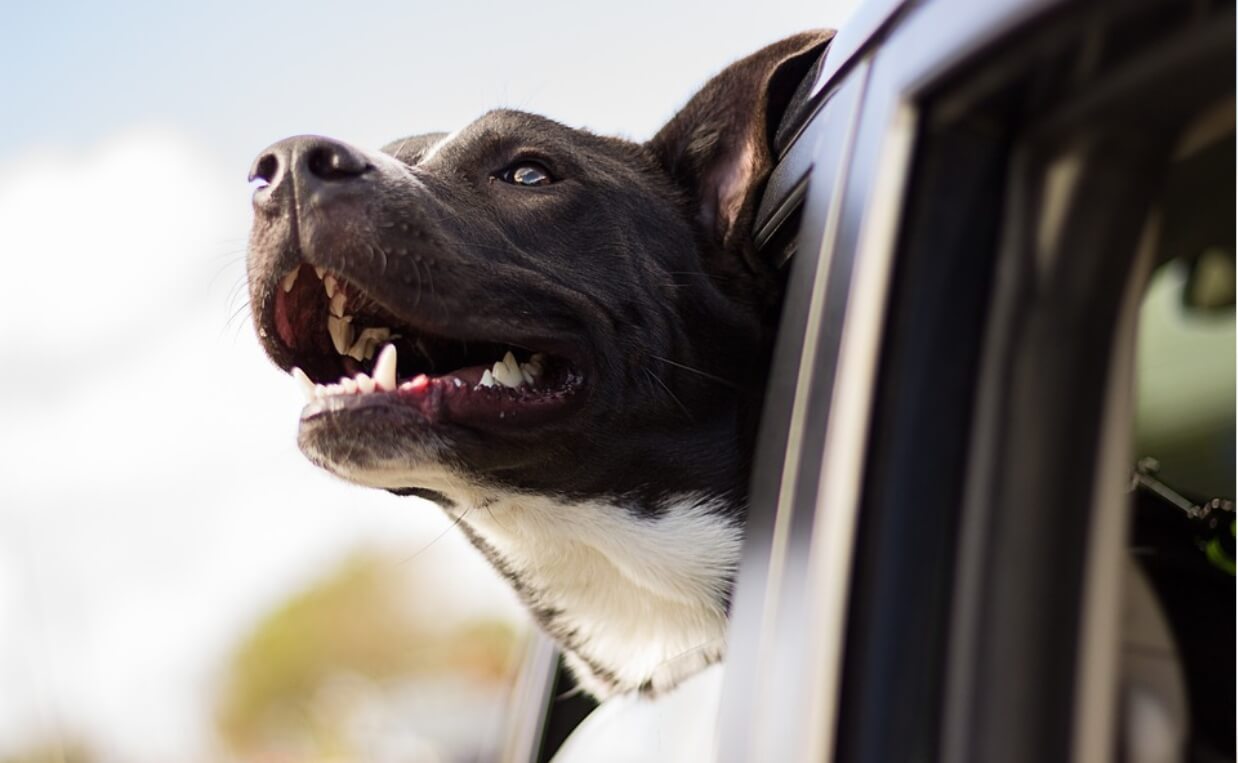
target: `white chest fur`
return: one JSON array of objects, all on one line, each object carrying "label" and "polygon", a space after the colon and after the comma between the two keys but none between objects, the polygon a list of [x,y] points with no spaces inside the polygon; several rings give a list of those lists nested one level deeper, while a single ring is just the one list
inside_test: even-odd
[{"label": "white chest fur", "polygon": [[549,632],[564,643],[586,687],[600,696],[638,688],[653,694],[673,687],[683,678],[720,659],[724,651],[726,590],[739,559],[741,533],[718,500],[683,495],[663,506],[656,516],[643,517],[621,506],[591,502],[565,502],[538,496],[506,495],[454,512],[488,548],[500,570],[512,577]]}]

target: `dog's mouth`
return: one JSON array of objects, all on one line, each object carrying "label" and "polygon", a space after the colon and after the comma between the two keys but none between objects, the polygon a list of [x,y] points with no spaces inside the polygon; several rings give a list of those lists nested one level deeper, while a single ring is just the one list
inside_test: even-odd
[{"label": "dog's mouth", "polygon": [[303,420],[324,414],[385,405],[412,406],[431,424],[446,419],[457,424],[483,426],[537,424],[564,413],[584,386],[584,374],[566,357],[519,339],[467,339],[427,330],[389,310],[355,284],[323,268],[303,264],[283,275],[275,292],[269,324],[286,351],[272,354],[300,382],[307,399]]}]

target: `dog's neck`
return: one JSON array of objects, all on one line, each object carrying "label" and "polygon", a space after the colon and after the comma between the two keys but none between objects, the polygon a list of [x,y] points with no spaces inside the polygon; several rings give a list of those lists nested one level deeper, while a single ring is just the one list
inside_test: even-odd
[{"label": "dog's neck", "polygon": [[545,630],[560,642],[585,689],[600,697],[636,690],[653,696],[723,656],[728,592],[739,557],[742,532],[718,499],[680,495],[651,513],[600,502],[572,502],[540,496],[491,494],[451,510],[468,536],[525,601]]},{"label": "dog's neck", "polygon": [[458,511],[460,522],[474,543],[517,590],[546,630],[560,641],[589,691],[600,697],[636,689],[653,695],[720,658],[724,650],[727,593],[739,557],[741,531],[714,500],[682,495],[651,516],[618,506],[593,502],[566,502],[538,496],[506,495]]}]

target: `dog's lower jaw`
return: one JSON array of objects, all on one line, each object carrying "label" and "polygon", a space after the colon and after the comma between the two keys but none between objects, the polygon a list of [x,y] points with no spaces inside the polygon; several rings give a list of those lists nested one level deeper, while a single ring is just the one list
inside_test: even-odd
[{"label": "dog's lower jaw", "polygon": [[546,631],[560,644],[582,687],[599,698],[636,690],[650,697],[673,688],[681,681],[724,655],[727,598],[739,557],[742,533],[727,500],[696,495],[677,496],[652,511],[605,502],[557,500],[546,496],[514,495],[490,496],[478,504],[453,510],[469,538],[514,587]]}]

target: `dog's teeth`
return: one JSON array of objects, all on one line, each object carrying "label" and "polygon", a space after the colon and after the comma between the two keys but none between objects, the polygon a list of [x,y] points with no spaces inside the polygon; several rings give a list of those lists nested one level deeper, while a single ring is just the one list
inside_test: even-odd
[{"label": "dog's teeth", "polygon": [[479,383],[479,386],[484,387],[493,387],[496,383],[491,371],[488,369],[485,370]]},{"label": "dog's teeth", "polygon": [[347,377],[343,377],[338,381],[338,385],[345,393],[354,394],[358,391],[358,384],[354,379]]},{"label": "dog's teeth", "polygon": [[393,336],[390,329],[385,327],[363,329],[357,337],[355,341],[347,350],[341,352],[359,361],[371,359],[379,345]]},{"label": "dog's teeth", "polygon": [[530,385],[534,383],[535,376],[533,373],[529,364],[521,364],[520,368],[520,372],[524,382]]},{"label": "dog's teeth", "polygon": [[333,345],[339,354],[347,354],[353,343],[353,329],[350,318],[342,318],[334,316],[328,316],[327,323]]},{"label": "dog's teeth", "polygon": [[506,381],[508,370],[506,366],[502,361],[494,362],[493,366],[490,370],[491,376],[495,382],[504,386],[507,386]]},{"label": "dog's teeth", "polygon": [[504,357],[503,362],[508,370],[508,379],[515,383],[508,383],[508,386],[515,387],[519,386],[532,379],[526,379],[525,375],[519,363],[515,358],[512,352],[508,351]]},{"label": "dog's teeth", "polygon": [[315,385],[309,377],[298,367],[291,368],[291,375],[300,385],[308,401],[312,401],[315,396]]},{"label": "dog's teeth", "polygon": [[316,276],[322,281],[326,272],[325,268],[321,267],[315,266],[314,269]]},{"label": "dog's teeth", "polygon": [[375,380],[364,373],[359,373],[354,379],[357,389],[363,393],[371,393],[375,391],[376,387]]},{"label": "dog's teeth", "polygon": [[297,277],[300,271],[299,267],[290,272],[281,279],[281,288],[284,293],[289,293],[292,289],[297,279]]},{"label": "dog's teeth", "polygon": [[347,295],[342,291],[337,291],[330,299],[330,304],[329,309],[331,314],[341,317],[345,316],[345,310],[347,299]]},{"label": "dog's teeth", "polygon": [[373,369],[373,377],[379,388],[386,390],[396,390],[397,358],[397,350],[394,344],[386,344],[379,354]]},{"label": "dog's teeth", "polygon": [[515,388],[520,387],[523,381],[522,376],[518,370],[514,371],[506,364],[500,361],[495,363],[492,369],[492,373],[494,380],[506,387]]},{"label": "dog's teeth", "polygon": [[338,289],[338,283],[334,276],[328,274],[324,276],[320,276],[329,300],[334,297]]}]

